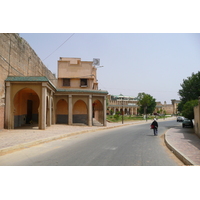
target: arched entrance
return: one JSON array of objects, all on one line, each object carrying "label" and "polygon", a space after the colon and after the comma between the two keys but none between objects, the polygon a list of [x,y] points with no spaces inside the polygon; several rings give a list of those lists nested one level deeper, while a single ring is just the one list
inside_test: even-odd
[{"label": "arched entrance", "polygon": [[61,99],[57,102],[56,109],[56,124],[68,124],[68,104],[65,99]]},{"label": "arched entrance", "polygon": [[80,100],[76,101],[76,102],[73,107],[73,123],[82,123],[88,125],[88,111],[87,106],[85,102],[81,100]]},{"label": "arched entrance", "polygon": [[14,128],[20,127],[26,124],[38,124],[38,110],[40,102],[37,93],[33,90],[29,88],[25,88],[17,92],[14,98]]},{"label": "arched entrance", "polygon": [[103,107],[102,103],[98,100],[95,100],[93,104],[93,118],[94,118],[102,124],[103,124]]}]

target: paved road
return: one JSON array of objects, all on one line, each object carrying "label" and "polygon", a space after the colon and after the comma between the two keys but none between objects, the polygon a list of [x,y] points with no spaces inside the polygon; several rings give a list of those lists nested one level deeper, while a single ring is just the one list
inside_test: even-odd
[{"label": "paved road", "polygon": [[0,165],[13,166],[11,165],[18,166],[172,166],[183,165],[179,160],[175,158],[163,144],[163,133],[169,128],[175,126],[180,126],[180,124],[174,121],[159,121],[159,136],[154,136],[149,124],[129,126],[89,133],[87,133],[43,144],[5,155],[0,157]]}]

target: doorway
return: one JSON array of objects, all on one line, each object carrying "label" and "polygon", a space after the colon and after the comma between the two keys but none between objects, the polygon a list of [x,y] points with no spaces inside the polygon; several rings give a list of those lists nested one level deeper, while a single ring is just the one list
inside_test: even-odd
[{"label": "doorway", "polygon": [[33,121],[32,117],[33,103],[33,101],[31,100],[27,100],[27,111],[26,124],[31,124],[32,119]]}]

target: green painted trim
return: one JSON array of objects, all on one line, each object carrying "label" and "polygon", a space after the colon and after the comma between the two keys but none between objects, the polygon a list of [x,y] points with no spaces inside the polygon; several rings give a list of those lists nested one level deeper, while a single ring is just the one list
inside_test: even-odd
[{"label": "green painted trim", "polygon": [[36,81],[45,82],[49,82],[48,78],[47,78],[43,76],[39,77],[40,76],[36,77],[38,76],[23,76],[25,77],[21,76],[22,77],[16,76],[9,76],[11,77],[6,77],[8,78],[4,81],[8,81],[12,82],[17,81],[22,82],[20,81],[25,82],[38,82]]},{"label": "green painted trim", "polygon": [[108,92],[107,91],[99,90],[87,90],[73,89],[56,89],[57,92],[61,92],[76,93],[91,93],[104,94],[108,94]]}]

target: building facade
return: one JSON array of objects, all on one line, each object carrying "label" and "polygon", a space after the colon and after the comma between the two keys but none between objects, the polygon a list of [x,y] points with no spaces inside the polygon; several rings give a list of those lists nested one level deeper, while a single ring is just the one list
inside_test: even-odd
[{"label": "building facade", "polygon": [[[138,115],[138,107],[139,109],[138,103],[136,98],[131,96],[126,96],[119,94],[121,95],[108,95],[107,98],[108,103],[107,110],[107,114],[110,115],[115,114],[118,112],[120,112],[120,114],[131,115]],[[166,102],[165,101],[163,105],[161,102],[156,102],[156,107],[154,111],[154,113],[164,114],[171,115],[176,115],[178,114],[178,110],[177,109],[180,102],[180,100],[171,99],[172,103],[173,104],[166,104]]]},{"label": "building facade", "polygon": [[137,100],[133,97],[129,96],[117,95],[108,95],[107,98],[108,101],[107,112],[108,115],[116,114],[117,112],[121,114],[130,115],[137,115],[138,113],[138,109]]},{"label": "building facade", "polygon": [[106,127],[106,99],[107,91],[98,90],[98,85],[96,77],[97,68],[94,66],[92,61],[83,61],[79,58],[61,58],[58,61],[58,78],[47,69],[26,41],[17,34],[0,34],[0,65],[1,69],[0,82],[0,107],[1,129],[5,128],[10,129],[18,128],[27,124],[37,124],[39,129],[43,129],[54,124],[65,124],[69,125],[78,124],[84,124],[92,127],[94,119]]}]

